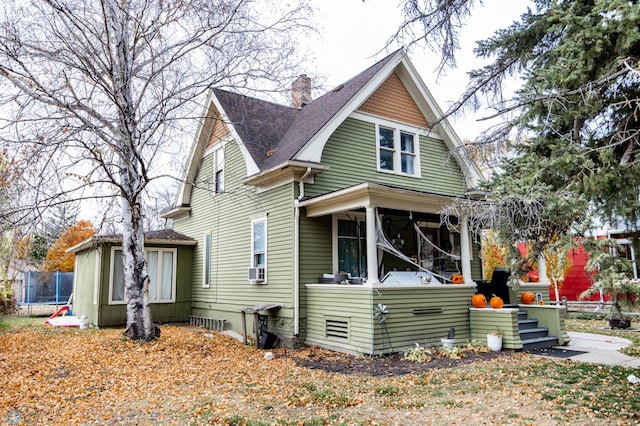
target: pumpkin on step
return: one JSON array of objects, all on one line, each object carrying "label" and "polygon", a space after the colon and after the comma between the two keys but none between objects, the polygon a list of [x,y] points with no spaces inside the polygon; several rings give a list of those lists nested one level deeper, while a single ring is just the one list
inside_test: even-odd
[{"label": "pumpkin on step", "polygon": [[535,303],[536,299],[536,295],[534,293],[528,292],[523,292],[521,296],[521,302],[524,304],[530,305]]},{"label": "pumpkin on step", "polygon": [[485,296],[482,294],[476,294],[472,296],[471,302],[473,307],[478,308],[485,308],[487,304],[487,300]]},{"label": "pumpkin on step", "polygon": [[503,299],[495,295],[493,295],[493,296],[490,300],[490,306],[495,309],[499,309],[503,308],[504,304]]},{"label": "pumpkin on step", "polygon": [[464,279],[462,275],[460,274],[455,274],[451,276],[451,282],[454,284],[460,284],[464,283]]}]

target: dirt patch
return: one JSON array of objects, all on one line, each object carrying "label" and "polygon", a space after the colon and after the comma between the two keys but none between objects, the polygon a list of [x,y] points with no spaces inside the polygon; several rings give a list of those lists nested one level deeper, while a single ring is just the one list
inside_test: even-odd
[{"label": "dirt patch", "polygon": [[403,353],[373,357],[368,357],[339,354],[314,348],[300,351],[282,354],[293,359],[298,366],[327,372],[366,376],[400,376],[413,373],[419,373],[446,368],[451,368],[480,361],[493,359],[510,355],[510,351],[494,352],[485,351],[465,352],[458,358],[452,358],[441,352],[435,352],[433,357],[427,361],[419,363],[405,359]]}]

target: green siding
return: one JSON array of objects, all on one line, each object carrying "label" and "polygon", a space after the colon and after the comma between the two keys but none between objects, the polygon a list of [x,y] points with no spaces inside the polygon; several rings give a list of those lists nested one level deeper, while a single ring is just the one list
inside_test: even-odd
[{"label": "green siding", "polygon": [[306,289],[304,284],[319,283],[319,278],[325,273],[333,273],[332,258],[332,220],[331,216],[327,216],[316,218],[306,218],[301,213],[300,224],[300,254],[299,252],[300,274],[299,278],[300,284],[300,301],[303,314],[307,303],[305,296]]},{"label": "green siding", "polygon": [[[335,289],[311,287],[306,289],[307,299],[307,331],[306,343],[338,351],[355,354],[371,354],[373,350],[373,326],[372,293],[370,288],[358,286]],[[334,322],[340,321],[348,323],[348,338],[344,339],[337,338],[326,335],[326,327],[327,321]]]},{"label": "green siding", "polygon": [[100,248],[86,250],[76,254],[74,278],[75,282],[73,304],[72,309],[75,316],[80,317],[84,315],[88,317],[91,324],[97,324],[97,311],[98,305],[94,305],[94,299],[96,275],[96,268],[99,267],[98,260],[100,253]]},{"label": "green siding", "polygon": [[374,306],[381,303],[387,306],[388,312],[386,321],[382,324],[375,320],[375,353],[398,352],[415,346],[415,343],[430,346],[441,344],[440,339],[447,337],[449,329],[453,327],[457,344],[470,341],[471,335],[468,310],[471,297],[474,293],[474,287],[469,285],[433,285],[420,288],[395,288],[385,289],[381,286],[375,289],[372,302]]},{"label": "green siding", "polygon": [[[472,286],[461,285],[451,286],[431,286],[406,288],[397,288],[380,286],[372,289],[364,286],[330,286],[316,285],[307,287],[307,343],[348,353],[374,355],[383,353],[404,351],[418,343],[425,345],[440,345],[440,339],[446,337],[450,327],[456,328],[456,342],[464,342],[470,340],[471,334],[468,309],[470,297],[474,292]],[[348,323],[348,337],[341,339],[327,335],[327,324],[335,321]],[[386,321],[381,325],[375,317],[375,306],[380,303],[387,306],[388,312]]]},{"label": "green siding", "polygon": [[550,335],[554,335],[558,337],[559,345],[565,345],[569,343],[570,339],[566,327],[564,315],[564,307],[552,306],[520,305],[520,309],[527,312],[529,318],[534,318],[538,320],[538,325],[542,327],[547,327]]},{"label": "green siding", "polygon": [[377,171],[375,124],[349,118],[335,131],[326,144],[323,152],[322,163],[331,169],[315,177],[314,184],[305,186],[308,196],[315,196],[364,182],[370,182],[390,185],[445,195],[460,196],[464,194],[465,188],[463,175],[457,163],[448,157],[448,151],[443,141],[435,138],[420,136],[420,157],[421,179]]},{"label": "green siding", "polygon": [[471,271],[471,275],[474,280],[483,280],[482,263],[482,259],[480,258],[481,252],[481,247],[479,243],[472,242],[472,250]]},{"label": "green siding", "polygon": [[[87,315],[91,324],[101,327],[106,326],[120,326],[126,324],[126,304],[109,305],[109,290],[111,247],[107,245],[94,249],[90,249],[76,254],[78,261],[77,294],[74,295],[74,313],[78,316]],[[174,303],[150,304],[153,321],[161,323],[170,322],[187,322],[190,314],[191,296],[191,283],[192,279],[191,266],[193,248],[189,246],[177,246],[176,282],[176,297]],[[96,267],[98,267],[99,293],[97,299],[98,304],[94,304],[95,277]],[[149,244],[147,248],[158,247]],[[98,255],[100,260],[96,262]]]},{"label": "green siding", "polygon": [[[295,193],[297,186],[291,183],[258,194],[254,188],[241,183],[246,176],[244,159],[237,144],[231,142],[225,146],[225,193],[212,194],[206,186],[197,186],[193,189],[191,205],[192,210],[189,218],[174,220],[175,230],[198,240],[193,259],[192,302],[193,314],[227,319],[227,328],[241,332],[240,309],[262,303],[277,304],[283,306],[276,314],[285,321],[293,316],[293,290],[294,270],[293,266],[294,206]],[[263,285],[250,285],[247,273],[251,263],[251,220],[267,216],[267,283]],[[211,286],[203,289],[202,282],[204,235],[209,232],[212,236],[211,265]],[[213,156],[207,155],[203,158],[196,182],[211,181]],[[281,337],[287,339],[293,338],[293,328],[289,326]],[[252,327],[252,319],[248,318],[248,327]]]},{"label": "green siding", "polygon": [[499,329],[503,335],[503,348],[521,350],[523,346],[519,333],[518,320],[518,308],[504,308],[500,309],[484,308],[480,309],[476,308],[470,308],[470,317],[472,332],[472,339],[483,342],[487,341],[486,335],[493,330]]}]

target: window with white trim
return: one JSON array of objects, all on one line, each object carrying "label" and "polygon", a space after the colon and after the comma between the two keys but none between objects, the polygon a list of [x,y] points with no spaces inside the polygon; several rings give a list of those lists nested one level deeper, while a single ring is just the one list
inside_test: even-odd
[{"label": "window with white trim", "polygon": [[214,187],[214,193],[220,193],[224,192],[224,149],[221,145],[220,147],[216,148],[214,152],[214,169],[213,173]]},{"label": "window with white trim", "polygon": [[265,217],[252,220],[251,225],[251,268],[262,268],[262,271],[256,276],[262,279],[263,282],[266,282],[267,243],[267,218]]},{"label": "window with white trim", "polygon": [[418,138],[417,134],[412,132],[388,126],[376,125],[377,135],[378,170],[413,176],[419,176],[417,156],[418,148],[417,144]]},{"label": "window with white trim", "polygon": [[[174,248],[151,248],[144,251],[147,262],[147,271],[150,279],[149,288],[149,303],[171,303],[175,302],[176,284],[176,272],[177,250]],[[122,248],[118,247],[112,247],[111,252],[110,278],[109,293],[109,304],[122,304],[126,303],[126,299],[124,285],[124,270],[122,256]]]},{"label": "window with white trim", "polygon": [[207,233],[204,237],[203,265],[203,279],[202,288],[209,288],[211,284],[211,256],[212,238],[211,233]]}]

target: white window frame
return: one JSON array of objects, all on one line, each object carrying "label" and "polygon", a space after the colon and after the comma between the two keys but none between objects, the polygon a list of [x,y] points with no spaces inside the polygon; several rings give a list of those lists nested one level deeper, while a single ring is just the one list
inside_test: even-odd
[{"label": "white window frame", "polygon": [[[162,253],[167,252],[172,253],[172,260],[173,264],[171,282],[171,292],[172,296],[171,299],[164,299],[158,298],[154,300],[149,300],[149,303],[157,304],[166,303],[175,303],[176,297],[177,256],[177,248],[149,247],[151,248],[145,248],[145,258],[147,257],[147,253],[153,251],[159,252],[158,259],[158,277],[162,278],[162,266],[163,258]],[[123,301],[114,301],[113,299],[114,271],[116,252],[122,250],[122,246],[112,246],[111,251],[109,271],[109,282],[108,305],[122,305],[127,303],[126,292],[126,288],[123,287]],[[161,292],[157,290],[157,294],[160,298]]]},{"label": "white window frame", "polygon": [[[334,214],[332,217],[332,257],[333,271],[336,273],[340,273],[339,254],[338,245],[339,247],[338,240],[339,240],[338,223],[339,220],[350,220],[357,219],[358,223],[365,222],[366,218],[365,214],[357,212],[351,211],[347,213],[349,214],[344,213]],[[366,234],[362,237],[366,240]]]},{"label": "white window frame", "polygon": [[[251,229],[250,252],[251,252],[250,265],[251,268],[260,267],[260,266],[264,268],[264,279],[260,284],[267,284],[267,274],[268,252],[268,235],[267,216],[263,216],[251,220]],[[264,257],[263,264],[260,265],[255,263],[255,256],[257,253],[254,246],[255,236],[255,229],[257,224],[262,223],[264,224],[264,246],[263,253]]]},{"label": "white window frame", "polygon": [[[376,154],[376,163],[377,171],[387,173],[404,176],[419,178],[421,177],[420,148],[420,136],[418,129],[408,126],[404,126],[397,123],[382,120],[375,122]],[[394,145],[393,149],[380,146],[380,128],[392,130],[394,135]],[[380,165],[380,155],[381,151],[393,152],[393,169],[383,169]],[[402,133],[412,136],[413,140],[413,153],[402,151],[401,138]],[[402,171],[402,157],[408,155],[413,156],[413,163],[414,173],[407,173]]]},{"label": "white window frame", "polygon": [[213,162],[213,193],[216,194],[224,193],[225,177],[224,171],[225,167],[225,161],[224,146],[220,145],[214,149]]},{"label": "white window frame", "polygon": [[203,275],[202,288],[210,288],[211,284],[211,265],[212,243],[212,236],[211,232],[209,232],[204,234],[203,255],[202,264],[203,262]]}]

